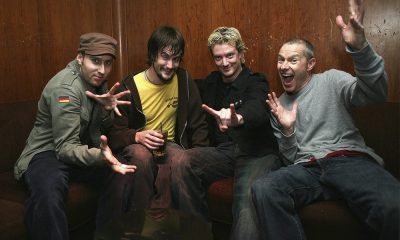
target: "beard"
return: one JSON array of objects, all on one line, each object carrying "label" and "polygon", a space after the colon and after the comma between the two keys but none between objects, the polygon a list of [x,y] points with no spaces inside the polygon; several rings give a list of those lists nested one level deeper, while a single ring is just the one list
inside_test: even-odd
[{"label": "beard", "polygon": [[[176,69],[171,70],[172,72],[171,76],[168,78],[164,78],[161,72],[162,71],[160,68],[160,71],[155,71],[158,78],[162,83],[167,83],[171,81],[175,74],[176,70]],[[156,69],[154,65],[154,62],[153,65],[153,69]]]}]

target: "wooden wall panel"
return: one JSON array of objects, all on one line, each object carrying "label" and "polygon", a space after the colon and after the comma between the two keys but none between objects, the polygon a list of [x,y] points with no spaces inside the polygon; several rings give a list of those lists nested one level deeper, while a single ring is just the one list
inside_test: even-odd
[{"label": "wooden wall panel", "polygon": [[[316,50],[317,64],[315,72],[319,72],[332,68],[353,72],[352,60],[344,51],[345,46],[335,22],[335,18],[339,13],[347,17],[347,1],[341,0],[310,0],[306,1],[290,0],[189,0],[149,0],[145,1],[137,0],[127,1],[127,25],[128,71],[137,71],[146,67],[146,49],[147,39],[156,26],[167,24],[175,26],[182,31],[187,43],[183,66],[188,69],[194,78],[201,78],[206,76],[214,67],[207,49],[207,38],[213,29],[219,26],[234,26],[239,29],[249,49],[246,55],[246,63],[255,71],[266,73],[272,89],[281,93],[282,89],[276,70],[277,53],[283,41],[294,36],[300,36],[310,40],[315,46]],[[400,101],[399,70],[399,64],[395,57],[400,48],[400,2],[396,0],[365,0],[366,12],[364,21],[369,41],[384,58],[386,62],[386,68],[390,78],[389,101],[396,102]]]},{"label": "wooden wall panel", "polygon": [[1,71],[0,92],[1,102],[23,99],[29,99],[36,93],[40,91],[41,80],[37,81],[43,73],[43,69],[41,68],[40,43],[39,27],[37,14],[32,14],[32,10],[37,9],[37,1],[30,1],[29,5],[23,0],[18,0],[14,1],[2,1],[0,11],[0,67]]},{"label": "wooden wall panel", "polygon": [[[113,8],[113,0],[28,0],[17,0],[11,1],[1,0],[0,21],[1,25],[0,32],[1,39],[0,48],[0,66],[2,75],[0,82],[0,103],[15,102],[38,99],[44,86],[53,75],[66,66],[69,61],[76,57],[79,40],[79,36],[83,33],[91,31],[98,31],[113,35],[113,24],[112,20]],[[116,82],[116,72],[113,76]]]},{"label": "wooden wall panel", "polygon": [[390,0],[376,1],[369,0],[371,6],[367,13],[365,24],[368,32],[368,37],[376,50],[379,53],[384,57],[385,61],[386,70],[390,79],[389,90],[389,102],[400,102],[400,62],[399,58],[400,50],[400,0]]},{"label": "wooden wall panel", "polygon": [[[215,68],[207,49],[207,39],[212,30],[219,26],[234,26],[239,29],[249,49],[246,55],[246,62],[253,70],[265,73],[270,81],[271,89],[281,92],[282,88],[276,72],[276,56],[282,42],[292,36],[302,36],[312,41],[316,48],[317,65],[316,73],[332,67],[352,72],[352,63],[350,58],[344,51],[344,45],[335,23],[336,14],[347,14],[347,0],[310,0],[306,1],[290,0],[123,0],[0,0],[0,68],[2,75],[0,82],[0,102],[14,102],[37,99],[48,80],[76,56],[76,51],[80,34],[91,31],[100,31],[114,36],[121,45],[120,53],[110,83],[115,82],[131,71],[137,71],[146,67],[147,51],[147,40],[150,34],[157,26],[166,24],[176,26],[184,34],[187,44],[183,66],[189,70],[194,78],[202,78]],[[366,7],[365,24],[368,38],[379,54],[383,56],[386,62],[386,69],[390,78],[389,97],[388,102],[400,102],[400,77],[398,55],[400,47],[400,0],[365,0]]]}]

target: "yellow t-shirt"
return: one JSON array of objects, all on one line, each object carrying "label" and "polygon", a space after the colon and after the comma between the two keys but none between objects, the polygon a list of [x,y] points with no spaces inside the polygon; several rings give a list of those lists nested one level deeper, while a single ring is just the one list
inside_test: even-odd
[{"label": "yellow t-shirt", "polygon": [[141,102],[143,112],[146,118],[146,124],[143,130],[160,129],[161,123],[163,131],[168,130],[168,140],[172,141],[174,140],[177,109],[178,105],[178,81],[176,73],[171,81],[165,84],[160,85],[156,85],[146,80],[144,72],[141,72],[133,77],[133,80],[138,90]]}]

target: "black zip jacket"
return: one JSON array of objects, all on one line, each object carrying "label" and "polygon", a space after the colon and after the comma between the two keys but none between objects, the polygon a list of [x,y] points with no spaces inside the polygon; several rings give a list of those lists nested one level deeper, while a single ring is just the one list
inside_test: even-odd
[{"label": "black zip jacket", "polygon": [[[220,71],[215,71],[208,75],[206,79],[197,81],[200,91],[203,103],[217,110],[221,110],[216,105],[220,96],[218,88],[224,87],[226,95],[222,99],[222,108],[229,108],[230,103],[235,104],[236,111],[243,116],[244,121],[244,125],[236,127],[229,128],[228,133],[229,138],[235,143],[238,144],[241,151],[249,155],[258,156],[262,156],[269,153],[276,152],[276,140],[273,135],[270,120],[270,112],[267,106],[266,101],[267,94],[269,90],[268,83],[264,75],[258,73],[254,73],[244,65],[242,65],[242,71],[234,81],[229,85],[224,86],[222,82],[222,77]],[[213,116],[209,115],[207,118],[209,129],[209,136],[212,147],[217,145],[217,132],[219,129]]]}]

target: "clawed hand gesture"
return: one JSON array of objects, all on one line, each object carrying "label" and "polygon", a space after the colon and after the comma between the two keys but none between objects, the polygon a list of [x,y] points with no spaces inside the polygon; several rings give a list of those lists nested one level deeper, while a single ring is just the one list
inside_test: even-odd
[{"label": "clawed hand gesture", "polygon": [[136,168],[136,166],[134,165],[130,165],[122,164],[113,156],[112,152],[107,143],[107,137],[103,135],[102,135],[100,139],[101,141],[100,147],[103,158],[110,166],[115,172],[120,172],[118,173],[124,174],[132,172],[135,172]]},{"label": "clawed hand gesture", "polygon": [[349,22],[346,24],[343,19],[340,15],[336,17],[336,22],[337,26],[341,29],[343,39],[347,45],[356,50],[360,50],[367,45],[367,43],[364,31],[363,21],[364,13],[363,0],[349,0]]},{"label": "clawed hand gesture", "polygon": [[283,128],[283,133],[288,136],[292,134],[294,131],[294,126],[296,119],[298,104],[296,101],[293,105],[292,110],[286,110],[281,104],[274,91],[272,94],[268,94],[268,98],[266,101],[274,115]]},{"label": "clawed hand gesture", "polygon": [[129,90],[124,91],[114,95],[114,93],[119,86],[120,85],[117,81],[114,85],[107,93],[100,95],[94,94],[90,91],[86,91],[86,95],[91,98],[98,102],[99,104],[103,105],[104,108],[109,111],[114,110],[114,111],[118,116],[122,116],[118,109],[116,105],[131,105],[130,101],[119,101],[118,99],[128,94],[131,94]]},{"label": "clawed hand gesture", "polygon": [[230,108],[222,108],[222,109],[218,111],[213,109],[209,107],[205,104],[202,105],[203,110],[204,110],[213,116],[216,120],[218,124],[219,128],[221,132],[226,132],[229,128],[230,127],[234,127],[240,125],[243,119],[243,117],[239,114],[237,114],[235,109],[234,104],[230,104]]}]

